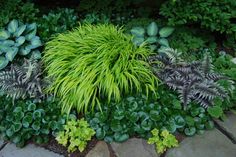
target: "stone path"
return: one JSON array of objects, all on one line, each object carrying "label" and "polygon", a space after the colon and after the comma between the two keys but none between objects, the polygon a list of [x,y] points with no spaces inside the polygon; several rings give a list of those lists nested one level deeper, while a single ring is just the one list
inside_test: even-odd
[{"label": "stone path", "polygon": [[[197,135],[193,137],[189,137],[184,139],[180,144],[178,148],[169,149],[163,157],[236,157],[236,145],[232,142],[236,136],[236,115],[230,114],[227,120],[223,122],[217,120],[216,122],[220,129],[215,129],[211,131],[207,131],[202,135]],[[148,145],[146,141],[142,139],[133,138],[123,143],[111,143],[110,146],[117,157],[161,157],[155,151],[154,145]],[[0,157],[63,157],[63,156],[31,144],[21,149],[16,147],[14,144],[4,144],[4,142],[0,140]],[[100,140],[96,145],[85,157],[115,157],[109,155],[113,154],[109,150],[108,144]],[[227,136],[224,134],[227,133]]]}]

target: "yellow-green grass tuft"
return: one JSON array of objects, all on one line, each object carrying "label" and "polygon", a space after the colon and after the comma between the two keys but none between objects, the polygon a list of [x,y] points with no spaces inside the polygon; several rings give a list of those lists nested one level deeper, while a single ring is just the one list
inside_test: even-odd
[{"label": "yellow-green grass tuft", "polygon": [[158,83],[157,79],[153,74],[149,65],[146,61],[150,53],[144,45],[140,47],[135,47],[132,42],[132,36],[124,34],[122,29],[112,25],[83,25],[73,30],[73,31],[58,35],[46,44],[43,60],[46,66],[46,70],[49,77],[54,79],[51,85],[48,89],[48,92],[52,92],[61,99],[62,111],[69,113],[72,108],[76,108],[78,112],[84,112],[93,110],[96,104],[100,107],[101,98],[109,102],[112,99],[119,101],[123,95],[135,92],[139,92],[144,89],[147,93],[155,91]]}]

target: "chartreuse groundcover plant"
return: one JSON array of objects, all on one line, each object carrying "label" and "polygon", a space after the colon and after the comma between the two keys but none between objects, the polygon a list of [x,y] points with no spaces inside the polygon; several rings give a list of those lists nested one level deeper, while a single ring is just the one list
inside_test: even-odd
[{"label": "chartreuse groundcover plant", "polygon": [[57,141],[64,146],[68,146],[68,152],[72,152],[78,149],[81,152],[86,148],[87,142],[91,140],[92,137],[95,133],[95,131],[89,127],[89,124],[83,118],[79,120],[72,119],[68,121],[67,122],[65,126],[64,124],[64,131],[59,132],[56,138]]},{"label": "chartreuse groundcover plant", "polygon": [[123,95],[133,92],[137,92],[142,90],[147,93],[154,92],[157,86],[158,81],[152,72],[146,60],[150,53],[143,44],[139,47],[135,47],[132,42],[132,37],[123,33],[123,30],[112,25],[83,25],[73,30],[73,31],[58,35],[46,44],[45,53],[43,59],[45,63],[48,76],[54,80],[48,90],[61,98],[62,110],[68,113],[72,108],[76,108],[78,112],[92,110],[97,104],[100,108],[100,102],[102,98],[109,102],[112,99],[119,101]]},{"label": "chartreuse groundcover plant", "polygon": [[167,148],[177,147],[178,146],[178,142],[174,135],[170,134],[167,130],[164,130],[160,133],[158,129],[153,129],[151,132],[153,137],[149,138],[148,140],[148,144],[155,144],[156,146],[156,148],[157,152],[162,154],[163,153],[167,150]]}]

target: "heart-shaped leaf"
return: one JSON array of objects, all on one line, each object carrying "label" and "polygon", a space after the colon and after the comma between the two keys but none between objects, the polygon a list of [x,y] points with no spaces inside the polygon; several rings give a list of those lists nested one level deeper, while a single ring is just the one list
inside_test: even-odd
[{"label": "heart-shaped leaf", "polygon": [[12,20],[8,25],[7,30],[11,33],[15,33],[17,31],[18,25],[18,21],[16,20]]}]

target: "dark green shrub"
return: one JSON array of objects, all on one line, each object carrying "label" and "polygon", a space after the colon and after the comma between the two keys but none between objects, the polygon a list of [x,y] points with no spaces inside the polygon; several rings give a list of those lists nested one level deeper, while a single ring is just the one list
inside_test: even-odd
[{"label": "dark green shrub", "polygon": [[200,24],[203,28],[207,28],[211,30],[212,31],[217,31],[223,33],[231,34],[235,34],[236,30],[236,24],[232,22],[235,19],[236,15],[236,1],[228,0],[219,0],[221,1],[213,0],[173,0],[169,0],[163,4],[159,13],[167,18],[168,18],[168,22],[170,25],[174,25],[191,24],[196,23]]},{"label": "dark green shrub", "polygon": [[179,101],[177,96],[165,88],[159,86],[159,96],[157,99],[149,97],[148,99],[145,95],[130,96],[125,98],[118,104],[114,101],[109,104],[105,104],[101,105],[103,113],[98,108],[93,112],[86,114],[86,118],[90,125],[96,132],[96,136],[99,140],[103,139],[108,142],[116,141],[118,142],[122,142],[135,135],[145,138],[150,137],[150,131],[155,128],[162,130],[166,129],[172,133],[177,132],[175,131],[183,132],[190,137],[196,133],[202,133],[206,129],[210,129],[214,126],[209,115],[207,113],[205,109],[194,104],[189,105],[187,110],[185,111],[182,109],[181,102]]},{"label": "dark green shrub", "polygon": [[59,131],[62,130],[66,120],[66,115],[62,116],[60,108],[58,106],[57,102],[53,102],[49,99],[43,103],[37,103],[33,101],[29,100],[26,101],[18,100],[15,105],[12,105],[11,100],[1,96],[0,101],[0,133],[6,141],[8,140],[14,143],[20,147],[24,146],[28,140],[32,139],[39,144],[48,142],[49,135],[54,134]]},{"label": "dark green shrub", "polygon": [[46,15],[42,15],[44,16],[38,20],[38,31],[40,36],[44,42],[48,41],[51,37],[53,35],[64,32],[73,28],[78,25],[78,18],[76,12],[75,14],[75,10],[66,8],[60,8],[50,12]]},{"label": "dark green shrub", "polygon": [[21,0],[0,0],[0,27],[2,27],[9,22],[14,19],[16,19],[24,23],[31,23],[35,22],[37,18],[36,16],[39,12],[39,10],[35,8],[34,4],[29,2],[24,2]]}]

